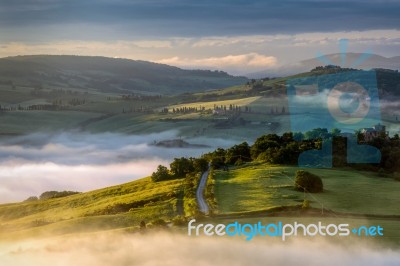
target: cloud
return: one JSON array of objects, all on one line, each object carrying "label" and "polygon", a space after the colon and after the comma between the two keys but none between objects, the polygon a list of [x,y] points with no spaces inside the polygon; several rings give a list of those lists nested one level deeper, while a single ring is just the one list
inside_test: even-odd
[{"label": "cloud", "polygon": [[0,178],[1,182],[0,193],[0,203],[22,201],[30,196],[38,196],[45,191],[52,190],[62,191],[67,190],[83,192],[128,182],[144,177],[149,176],[157,167],[160,164],[168,165],[169,161],[154,158],[152,159],[138,160],[130,162],[120,163],[113,163],[101,166],[97,165],[92,165],[83,163],[82,165],[68,165],[56,164],[51,162],[41,163],[11,163],[10,165],[4,164],[0,164]]},{"label": "cloud", "polygon": [[[97,38],[107,39],[111,38],[115,39],[126,38],[130,35],[153,36],[170,36],[190,37],[228,35],[274,34],[281,33],[291,34],[305,32],[327,32],[376,29],[397,29],[400,24],[400,19],[398,15],[400,7],[399,1],[364,1],[354,0],[345,2],[332,0],[316,1],[283,1],[279,0],[267,1],[256,0],[244,1],[183,1],[179,0],[159,1],[63,1],[59,0],[49,1],[12,1],[2,6],[0,21],[1,28],[7,28],[18,31],[22,38],[32,38],[38,41],[44,38],[68,38],[90,40]],[[54,30],[50,36],[44,28],[49,29],[55,25],[58,30]],[[66,30],[70,25],[75,26],[75,31]],[[22,36],[30,30],[35,34]],[[104,34],[105,30],[112,34]]]},{"label": "cloud", "polygon": [[230,47],[238,45],[245,46],[265,45],[263,47],[269,47],[266,45],[283,44],[289,46],[312,45],[317,46],[326,45],[330,43],[337,45],[337,41],[340,39],[347,39],[353,43],[374,44],[397,45],[400,40],[400,30],[391,29],[389,30],[376,30],[354,31],[340,31],[325,33],[327,32],[311,32],[307,33],[285,34],[257,35],[253,35],[223,36],[205,37],[194,39],[192,46],[194,48],[200,48],[207,47],[211,48],[222,47]]},{"label": "cloud", "polygon": [[171,42],[167,40],[145,40],[141,41],[136,41],[132,43],[140,48],[157,48],[155,49],[164,48],[171,48],[172,46]]},{"label": "cloud", "polygon": [[125,58],[137,60],[151,60],[154,56],[154,51],[158,51],[171,48],[171,40],[150,40],[124,41],[108,41],[104,42],[100,41],[62,41],[39,43],[14,42],[0,43],[1,47],[0,52],[0,57],[19,55],[35,55],[39,54],[58,55],[77,55],[100,56]]},{"label": "cloud", "polygon": [[[236,36],[232,37],[223,36],[205,37],[201,38],[193,43],[192,47],[194,48],[209,47],[221,47],[225,46],[241,44],[242,45],[250,44],[265,43],[265,42],[274,40],[279,38],[283,35],[252,35],[248,36]],[[288,35],[285,37],[289,37]]]},{"label": "cloud", "polygon": [[255,53],[248,53],[250,54],[234,55],[230,55],[223,57],[213,57],[202,59],[195,60],[195,64],[198,63],[198,64],[207,66],[208,65],[221,67],[219,66],[228,66],[233,65],[231,66],[254,67],[271,67],[276,65],[277,61],[276,57],[262,55]]},{"label": "cloud", "polygon": [[[291,65],[305,59],[314,58],[318,51],[326,54],[339,52],[338,40],[344,38],[349,40],[349,52],[363,52],[367,50],[389,57],[398,55],[400,40],[400,30],[369,30],[364,31],[312,32],[308,33],[286,34],[242,35],[229,36],[179,37],[161,37],[151,38],[135,35],[135,39],[131,40],[118,39],[114,40],[71,40],[34,42],[14,41],[8,42],[3,37],[0,43],[0,57],[19,55],[46,54],[80,55],[116,57],[165,63],[186,68],[210,68],[222,70],[237,74],[246,74],[250,72]],[[113,34],[106,31],[104,35]]]},{"label": "cloud", "polygon": [[218,69],[222,69],[227,70],[232,73],[241,69],[247,69],[245,70],[254,69],[260,69],[269,68],[273,67],[277,65],[277,61],[276,57],[263,55],[256,53],[246,53],[248,54],[230,55],[219,57],[210,57],[206,58],[194,59],[174,57],[166,59],[158,60],[157,62],[176,66],[186,68],[195,68]]},{"label": "cloud", "polygon": [[201,138],[187,140],[189,143],[200,144],[209,144],[210,148],[163,148],[150,145],[154,141],[178,138],[179,133],[175,131],[166,131],[166,132],[143,135],[128,135],[108,133],[98,134],[76,133],[47,134],[39,133],[0,140],[0,203],[25,200],[29,196],[38,195],[48,190],[71,190],[83,192],[127,182],[148,176],[154,171],[159,164],[168,165],[176,157],[195,157],[219,147],[228,147],[234,144],[235,140],[228,140]]}]

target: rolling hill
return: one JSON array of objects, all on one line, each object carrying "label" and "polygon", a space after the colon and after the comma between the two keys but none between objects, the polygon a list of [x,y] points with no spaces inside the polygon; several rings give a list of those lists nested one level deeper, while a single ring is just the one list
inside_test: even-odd
[{"label": "rolling hill", "polygon": [[153,183],[150,178],[144,178],[129,183],[65,197],[0,205],[0,235],[5,236],[19,231],[30,230],[33,234],[46,231],[50,234],[61,234],[80,231],[90,231],[139,226],[141,221],[150,222],[159,219],[169,220],[183,213],[182,201],[183,183],[182,179]]},{"label": "rolling hill", "polygon": [[[359,60],[365,57],[360,53],[346,53],[346,58],[344,64],[342,64],[342,54],[338,53],[326,55],[326,58],[330,60],[332,64],[337,65],[344,67],[350,67],[364,69],[366,70],[376,68],[392,69],[396,70],[400,70],[400,56],[392,57],[386,57],[379,55],[375,54],[371,54],[366,57],[364,61]],[[278,77],[286,76],[308,71],[318,66],[325,65],[324,61],[317,57],[314,58],[303,60],[295,64],[289,65],[285,65],[281,67],[274,69],[265,70],[247,74],[246,76],[250,78]]]},{"label": "rolling hill", "polygon": [[[206,92],[198,94],[204,98],[210,98],[210,95],[216,96],[227,95],[245,95],[245,97],[252,95],[262,95],[277,96],[286,94],[286,85],[289,80],[298,79],[304,79],[304,83],[308,80],[311,82],[318,82],[318,84],[325,86],[332,86],[336,84],[335,77],[329,74],[335,74],[360,70],[353,68],[343,68],[339,66],[318,66],[314,68],[309,68],[302,72],[295,72],[298,74],[289,75],[276,78],[271,78],[253,79],[245,85],[232,87],[219,90]],[[375,71],[376,75],[377,86],[381,99],[387,98],[389,100],[394,100],[393,96],[397,97],[400,96],[400,75],[399,70],[386,68],[381,68],[377,66],[372,68]],[[352,77],[350,73],[349,78]],[[353,80],[357,82],[356,78]]]},{"label": "rolling hill", "polygon": [[87,90],[94,89],[103,92],[126,94],[134,93],[149,94],[163,94],[170,95],[221,88],[245,83],[247,79],[243,77],[235,77],[221,71],[199,70],[184,70],[176,67],[143,61],[124,59],[100,57],[57,55],[35,55],[31,56],[21,56],[0,58],[0,84],[6,84],[37,88],[70,88]]}]

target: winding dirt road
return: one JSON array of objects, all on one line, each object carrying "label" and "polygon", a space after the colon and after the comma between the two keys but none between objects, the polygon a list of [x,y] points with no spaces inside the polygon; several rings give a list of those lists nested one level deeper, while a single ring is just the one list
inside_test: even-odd
[{"label": "winding dirt road", "polygon": [[210,168],[209,166],[208,170],[203,173],[201,178],[196,192],[196,196],[199,208],[199,210],[205,214],[208,214],[209,212],[209,208],[204,198],[204,191],[206,184]]}]

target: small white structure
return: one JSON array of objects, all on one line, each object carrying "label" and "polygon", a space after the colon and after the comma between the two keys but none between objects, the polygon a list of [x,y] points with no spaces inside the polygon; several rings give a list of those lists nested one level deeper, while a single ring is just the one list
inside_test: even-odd
[{"label": "small white structure", "polygon": [[385,136],[385,138],[388,138],[388,133],[386,130],[386,126],[379,124],[376,125],[370,128],[365,128],[361,129],[361,133],[364,135],[364,139],[367,143],[368,142],[380,136]]}]

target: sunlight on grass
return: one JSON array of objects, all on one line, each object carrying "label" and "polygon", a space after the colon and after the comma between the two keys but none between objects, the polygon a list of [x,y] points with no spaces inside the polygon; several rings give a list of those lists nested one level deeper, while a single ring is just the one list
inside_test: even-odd
[{"label": "sunlight on grass", "polygon": [[280,168],[274,167],[263,166],[253,166],[231,170],[228,172],[220,171],[216,171],[216,195],[219,208],[222,213],[261,210],[276,206],[285,205],[294,205],[299,204],[298,199],[301,199],[302,193],[294,191],[291,181],[284,177],[279,175]]},{"label": "sunlight on grass", "polygon": [[200,102],[191,103],[175,105],[174,105],[167,107],[171,109],[174,108],[178,108],[185,107],[189,108],[193,107],[194,108],[198,107],[199,108],[201,106],[206,108],[207,109],[213,109],[214,105],[220,106],[223,105],[229,106],[231,104],[233,105],[244,106],[248,105],[257,100],[261,97],[259,96],[255,96],[257,97],[252,97],[244,98],[229,100],[218,101]]},{"label": "sunlight on grass", "polygon": [[144,178],[130,183],[61,198],[11,204],[0,205],[0,234],[6,234],[12,231],[15,231],[49,225],[58,230],[67,224],[73,224],[78,221],[80,221],[89,228],[92,227],[102,227],[102,220],[107,219],[113,215],[115,224],[108,224],[107,227],[113,227],[138,225],[142,219],[148,222],[154,219],[159,218],[170,219],[178,215],[177,204],[178,193],[183,189],[183,180],[177,180],[165,181],[157,183],[152,182],[150,178]]},{"label": "sunlight on grass", "polygon": [[294,182],[295,172],[301,168],[286,166],[271,166],[259,164],[233,169],[228,172],[216,171],[216,196],[221,213],[262,210],[275,206],[282,206],[295,205],[301,203],[304,197],[311,202],[312,207],[329,209],[334,211],[367,214],[400,215],[400,199],[397,195],[400,190],[400,182],[387,178],[378,177],[375,173],[357,171],[353,169],[305,169],[323,178],[324,192],[311,194],[294,191]]}]

